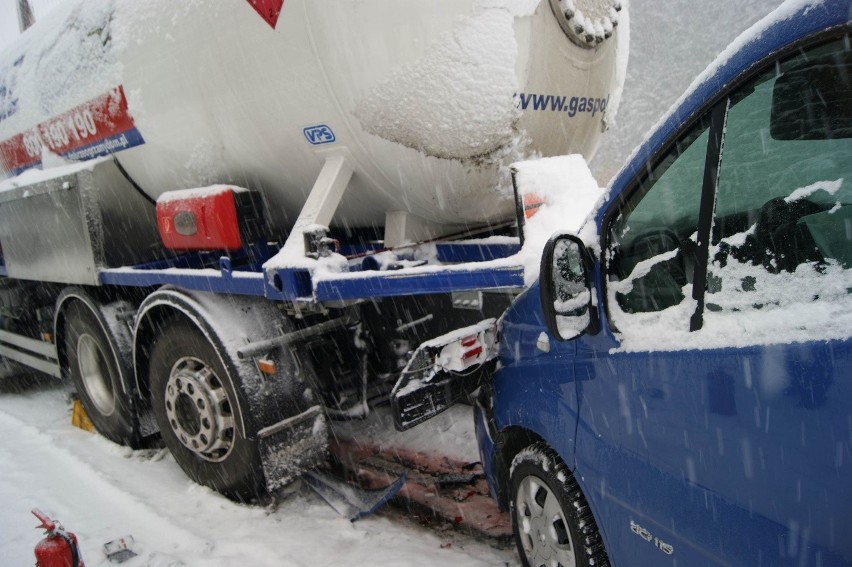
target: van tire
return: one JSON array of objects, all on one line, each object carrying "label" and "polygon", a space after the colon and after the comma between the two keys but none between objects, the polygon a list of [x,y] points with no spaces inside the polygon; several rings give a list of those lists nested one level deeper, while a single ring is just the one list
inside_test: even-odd
[{"label": "van tire", "polygon": [[538,567],[542,565],[576,565],[580,567],[601,567],[610,565],[600,534],[587,502],[574,477],[556,453],[544,443],[538,442],[524,449],[513,458],[510,473],[510,500],[509,505],[515,539],[522,562],[525,567]]}]

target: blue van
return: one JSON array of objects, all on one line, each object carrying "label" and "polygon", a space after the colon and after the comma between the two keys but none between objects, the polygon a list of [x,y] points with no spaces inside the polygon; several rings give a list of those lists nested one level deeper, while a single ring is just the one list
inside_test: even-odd
[{"label": "blue van", "polygon": [[525,566],[673,565],[824,566],[852,564],[852,115],[852,5],[849,0],[789,1],[734,43],[696,83],[615,178],[599,208],[579,234],[555,234],[543,254],[540,281],[519,297],[501,320],[498,369],[479,392],[475,409],[477,437],[492,494],[512,514],[518,547]]}]

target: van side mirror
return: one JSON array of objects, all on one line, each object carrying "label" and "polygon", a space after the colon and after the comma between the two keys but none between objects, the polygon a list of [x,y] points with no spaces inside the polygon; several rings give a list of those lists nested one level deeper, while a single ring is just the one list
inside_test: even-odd
[{"label": "van side mirror", "polygon": [[598,329],[598,320],[597,313],[592,304],[592,289],[590,279],[593,263],[592,259],[585,246],[580,239],[573,235],[557,234],[549,240],[544,250],[540,272],[541,303],[548,328],[552,335],[563,340],[569,340],[587,332],[594,334]]}]

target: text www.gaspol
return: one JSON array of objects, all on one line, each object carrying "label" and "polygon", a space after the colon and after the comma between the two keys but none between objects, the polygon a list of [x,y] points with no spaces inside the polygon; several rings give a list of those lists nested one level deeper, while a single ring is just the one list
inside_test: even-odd
[{"label": "text www.gaspol", "polygon": [[611,96],[601,97],[595,97],[526,93],[516,93],[514,97],[516,107],[524,111],[528,110],[566,113],[571,118],[578,114],[589,113],[593,116],[598,113],[605,112]]}]

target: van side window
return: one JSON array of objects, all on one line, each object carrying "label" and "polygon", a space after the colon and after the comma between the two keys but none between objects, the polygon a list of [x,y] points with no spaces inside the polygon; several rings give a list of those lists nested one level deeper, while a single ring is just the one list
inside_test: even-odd
[{"label": "van side window", "polygon": [[819,337],[827,337],[824,325],[833,325],[827,305],[848,304],[852,278],[852,155],[852,58],[847,37],[805,52],[779,64],[732,95],[722,153],[714,223],[711,238],[704,318],[707,325],[733,324],[749,333],[776,335],[782,327],[819,330]]},{"label": "van side window", "polygon": [[682,303],[688,296],[693,274],[695,242],[707,144],[709,120],[703,120],[678,142],[640,184],[638,188],[620,208],[608,230],[608,288],[610,316],[619,328],[629,324],[629,315],[660,311]]}]

